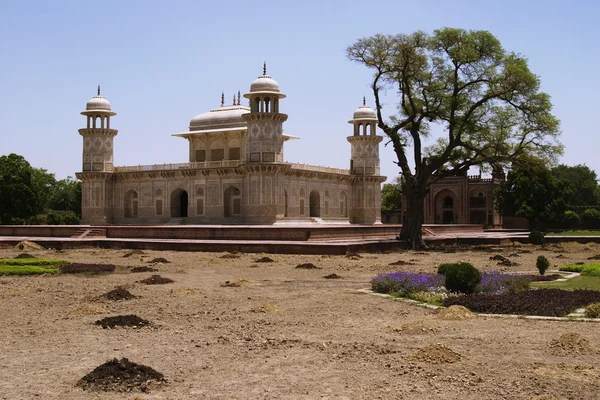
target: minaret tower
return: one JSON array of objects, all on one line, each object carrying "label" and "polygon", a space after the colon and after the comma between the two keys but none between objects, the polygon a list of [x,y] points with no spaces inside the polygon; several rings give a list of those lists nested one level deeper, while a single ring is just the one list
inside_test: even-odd
[{"label": "minaret tower", "polygon": [[95,96],[87,102],[85,111],[81,112],[87,119],[87,127],[79,130],[80,135],[83,136],[83,160],[82,171],[85,172],[91,171],[96,172],[113,172],[113,138],[117,135],[118,131],[110,128],[110,118],[116,115],[111,109],[110,102],[100,95],[100,86],[98,86],[97,96]]},{"label": "minaret tower", "polygon": [[283,144],[283,129],[282,125],[287,119],[287,115],[279,112],[279,101],[286,97],[280,90],[277,82],[267,75],[265,63],[262,75],[251,84],[250,91],[243,96],[250,101],[250,112],[242,115],[243,120],[247,123],[247,132],[245,142],[246,147],[245,156],[241,168],[246,172],[242,201],[243,212],[246,223],[259,224],[272,224],[285,216],[286,212],[284,201],[286,194],[283,184],[283,176],[290,166],[284,163]]},{"label": "minaret tower", "polygon": [[350,222],[364,224],[381,223],[381,192],[380,185],[386,179],[380,176],[379,143],[383,140],[382,136],[376,135],[376,128],[378,120],[375,111],[365,104],[367,99],[363,98],[363,104],[353,113],[353,119],[348,122],[353,125],[353,135],[346,138],[351,144],[350,172],[353,177],[353,202],[350,215]]},{"label": "minaret tower", "polygon": [[82,172],[76,174],[78,178],[82,180],[82,223],[87,224],[102,225],[112,222],[111,205],[111,177],[114,170],[113,161],[113,139],[119,131],[111,129],[110,118],[117,114],[111,111],[110,102],[100,95],[100,85],[97,94],[87,102],[85,111],[81,112],[87,119],[86,128],[79,129],[79,133],[83,138],[83,153]]},{"label": "minaret tower", "polygon": [[246,138],[246,163],[283,163],[283,130],[282,125],[287,119],[287,115],[279,112],[279,100],[285,98],[285,94],[281,93],[277,82],[267,75],[265,62],[262,75],[251,84],[250,92],[243,95],[250,101],[250,113],[243,114],[243,119],[247,122],[248,132]]}]

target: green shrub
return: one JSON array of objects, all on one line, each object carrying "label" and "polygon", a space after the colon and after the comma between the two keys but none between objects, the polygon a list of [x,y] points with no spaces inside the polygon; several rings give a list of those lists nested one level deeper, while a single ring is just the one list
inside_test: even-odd
[{"label": "green shrub", "polygon": [[28,219],[30,220],[26,221],[31,225],[45,225],[47,224],[47,220],[46,215],[42,214],[38,214]]},{"label": "green shrub", "polygon": [[585,316],[588,318],[596,318],[600,317],[600,303],[595,303],[588,305],[585,309]]},{"label": "green shrub", "polygon": [[575,212],[571,210],[567,210],[563,215],[563,219],[565,223],[566,223],[570,226],[575,226],[579,223],[581,219],[579,215]]},{"label": "green shrub", "polygon": [[545,234],[539,231],[531,231],[529,235],[529,242],[532,244],[537,245],[541,245],[545,243]]},{"label": "green shrub", "polygon": [[468,293],[473,293],[481,280],[481,273],[472,265],[468,263],[458,263],[449,265],[446,269],[445,278],[445,285],[448,290],[453,292]]},{"label": "green shrub", "polygon": [[586,265],[584,264],[569,264],[571,265],[566,265],[559,268],[559,271],[570,272],[574,272],[581,273],[583,269],[584,269]]},{"label": "green shrub", "polygon": [[441,264],[438,266],[437,273],[441,275],[445,275],[446,273],[446,271],[449,266],[450,266],[455,264],[449,263],[443,263],[445,264]]},{"label": "green shrub", "polygon": [[11,275],[25,275],[48,274],[58,274],[59,272],[58,268],[46,267],[35,266],[27,265],[0,265],[0,276]]},{"label": "green shrub", "polygon": [[546,270],[550,267],[550,262],[545,256],[541,255],[537,257],[536,263],[536,267],[541,275],[544,275]]},{"label": "green shrub", "polygon": [[11,220],[10,224],[13,225],[25,225],[25,219],[17,217],[13,217]]},{"label": "green shrub", "polygon": [[584,265],[584,267],[581,271],[581,275],[586,276],[591,276],[600,277],[600,264],[587,264],[589,265]]},{"label": "green shrub", "polygon": [[81,224],[81,220],[80,219],[74,212],[70,211],[68,212],[63,214],[62,219],[63,223],[66,225],[77,225]]},{"label": "green shrub", "polygon": [[64,225],[63,216],[62,214],[54,212],[55,211],[50,211],[47,215],[47,223],[50,225]]},{"label": "green shrub", "polygon": [[582,219],[587,222],[600,222],[600,211],[597,210],[592,208],[590,208],[585,210],[582,214],[581,219]]},{"label": "green shrub", "polygon": [[524,291],[529,290],[531,286],[531,280],[526,277],[516,277],[506,281],[506,292],[512,294],[518,293]]}]

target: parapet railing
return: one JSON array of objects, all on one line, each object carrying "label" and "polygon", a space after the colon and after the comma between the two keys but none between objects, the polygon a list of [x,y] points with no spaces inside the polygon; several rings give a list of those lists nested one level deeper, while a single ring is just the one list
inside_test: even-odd
[{"label": "parapet railing", "polygon": [[151,171],[177,170],[184,169],[220,168],[223,167],[236,167],[241,164],[241,160],[224,160],[220,161],[193,162],[185,163],[156,164],[150,165],[126,166],[115,167],[114,172],[128,172]]},{"label": "parapet railing", "polygon": [[334,168],[322,166],[318,166],[306,164],[296,163],[288,163],[292,169],[297,169],[311,171],[328,173],[332,173],[345,175],[349,175],[350,171],[346,169]]}]

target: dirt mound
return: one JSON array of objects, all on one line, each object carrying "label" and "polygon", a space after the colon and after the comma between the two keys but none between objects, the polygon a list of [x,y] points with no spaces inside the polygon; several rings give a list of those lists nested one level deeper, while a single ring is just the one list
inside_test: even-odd
[{"label": "dirt mound", "polygon": [[162,257],[158,257],[153,259],[147,262],[151,263],[169,263],[171,262]]},{"label": "dirt mound", "polygon": [[116,288],[108,292],[103,294],[101,297],[108,300],[112,300],[116,301],[123,300],[129,300],[137,298],[137,297],[132,294],[126,289],[122,287],[116,287]]},{"label": "dirt mound", "polygon": [[503,260],[498,262],[498,265],[507,266],[518,266],[519,264],[519,263],[511,261],[510,259],[506,258]]},{"label": "dirt mound", "polygon": [[440,309],[436,315],[439,319],[450,320],[467,320],[476,318],[477,315],[466,308],[467,307],[457,305],[453,305],[447,308]]},{"label": "dirt mound", "polygon": [[136,249],[134,249],[123,255],[124,258],[126,258],[130,257],[134,255],[143,255],[147,254],[142,250]]},{"label": "dirt mound", "polygon": [[21,241],[14,247],[20,250],[44,250],[46,249],[42,246],[36,243],[27,241]]},{"label": "dirt mound", "polygon": [[238,287],[250,285],[253,283],[249,281],[244,279],[239,279],[235,281],[225,281],[222,285],[221,283],[221,287]]},{"label": "dirt mound", "polygon": [[553,339],[549,346],[553,354],[562,355],[572,355],[587,354],[593,352],[593,350],[588,340],[577,333],[573,333],[569,332],[562,335],[557,339]]},{"label": "dirt mound", "polygon": [[141,318],[135,315],[131,314],[129,315],[125,315],[109,317],[104,318],[95,322],[95,324],[101,326],[106,329],[106,328],[127,327],[140,328],[151,325],[153,324],[149,321]]},{"label": "dirt mound", "polygon": [[152,276],[146,279],[138,281],[139,283],[143,283],[148,285],[159,284],[173,283],[174,282],[172,279],[168,278],[162,277],[159,275],[152,275]]},{"label": "dirt mound", "polygon": [[436,334],[439,330],[437,327],[431,326],[423,321],[418,321],[416,322],[408,323],[403,325],[398,328],[393,328],[393,331],[399,333],[409,335]]},{"label": "dirt mound", "polygon": [[414,265],[414,263],[412,262],[408,262],[401,260],[400,260],[393,262],[388,264],[388,265],[393,266],[401,266],[410,265]]},{"label": "dirt mound", "polygon": [[295,267],[297,269],[322,269],[311,263],[302,263],[304,264],[300,264]]},{"label": "dirt mound", "polygon": [[418,350],[413,356],[414,359],[425,362],[433,364],[441,364],[452,363],[460,361],[463,357],[458,353],[441,344],[435,344],[433,345],[429,345],[425,347]]},{"label": "dirt mound", "polygon": [[495,255],[490,257],[489,259],[493,261],[502,261],[507,260],[507,258],[501,255],[497,254]]},{"label": "dirt mound", "polygon": [[588,257],[588,260],[600,260],[600,254],[599,254],[592,256]]},{"label": "dirt mound", "polygon": [[95,304],[86,303],[82,303],[73,307],[69,312],[70,315],[80,316],[93,315],[105,314],[110,313],[108,309],[102,306]]},{"label": "dirt mound", "polygon": [[97,264],[77,263],[73,263],[62,267],[61,269],[61,273],[96,273],[115,272],[115,265],[111,264]]},{"label": "dirt mound", "polygon": [[158,269],[150,267],[145,266],[141,266],[139,267],[135,267],[130,270],[130,272],[134,273],[151,272],[157,272],[158,270]]},{"label": "dirt mound", "polygon": [[98,391],[109,391],[128,392],[135,391],[148,392],[152,386],[167,383],[164,375],[150,367],[132,362],[125,358],[119,360],[115,358],[99,366],[79,380],[77,384],[85,390]]},{"label": "dirt mound", "polygon": [[327,279],[340,279],[343,277],[334,273],[331,274],[327,275],[322,278]]},{"label": "dirt mound", "polygon": [[28,253],[21,253],[14,257],[14,259],[33,259],[37,258],[37,257]]},{"label": "dirt mound", "polygon": [[237,252],[230,252],[232,253],[227,253],[220,256],[219,258],[224,259],[237,259],[241,257],[241,254]]},{"label": "dirt mound", "polygon": [[262,257],[254,261],[257,263],[268,263],[275,262],[275,260],[269,257],[265,256],[266,257]]},{"label": "dirt mound", "polygon": [[359,253],[350,251],[351,252],[347,252],[345,256],[348,258],[354,259],[358,259],[363,258]]}]

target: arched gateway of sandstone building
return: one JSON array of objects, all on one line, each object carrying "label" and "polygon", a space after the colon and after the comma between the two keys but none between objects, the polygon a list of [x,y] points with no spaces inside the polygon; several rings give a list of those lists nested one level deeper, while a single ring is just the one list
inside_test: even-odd
[{"label": "arched gateway of sandstone building", "polygon": [[89,100],[82,114],[87,117],[87,127],[79,130],[83,140],[83,156],[82,171],[76,174],[82,181],[82,203],[83,223],[100,225],[109,224],[153,224],[170,223],[205,224],[271,224],[287,222],[317,222],[367,224],[380,223],[380,185],[386,179],[380,175],[379,144],[383,137],[376,135],[377,119],[374,110],[364,104],[354,112],[348,140],[351,144],[350,170],[284,162],[284,143],[293,137],[283,133],[283,124],[288,116],[280,112],[280,101],[286,97],[280,90],[277,82],[267,75],[265,66],[263,74],[251,84],[249,93],[243,95],[249,102],[249,107],[241,105],[240,93],[231,105],[225,106],[223,97],[221,107],[194,117],[190,122],[189,131],[173,135],[187,139],[189,143],[189,163],[114,167],[113,162],[113,140],[119,131],[111,128],[111,117],[116,115],[98,88],[98,95]]}]

